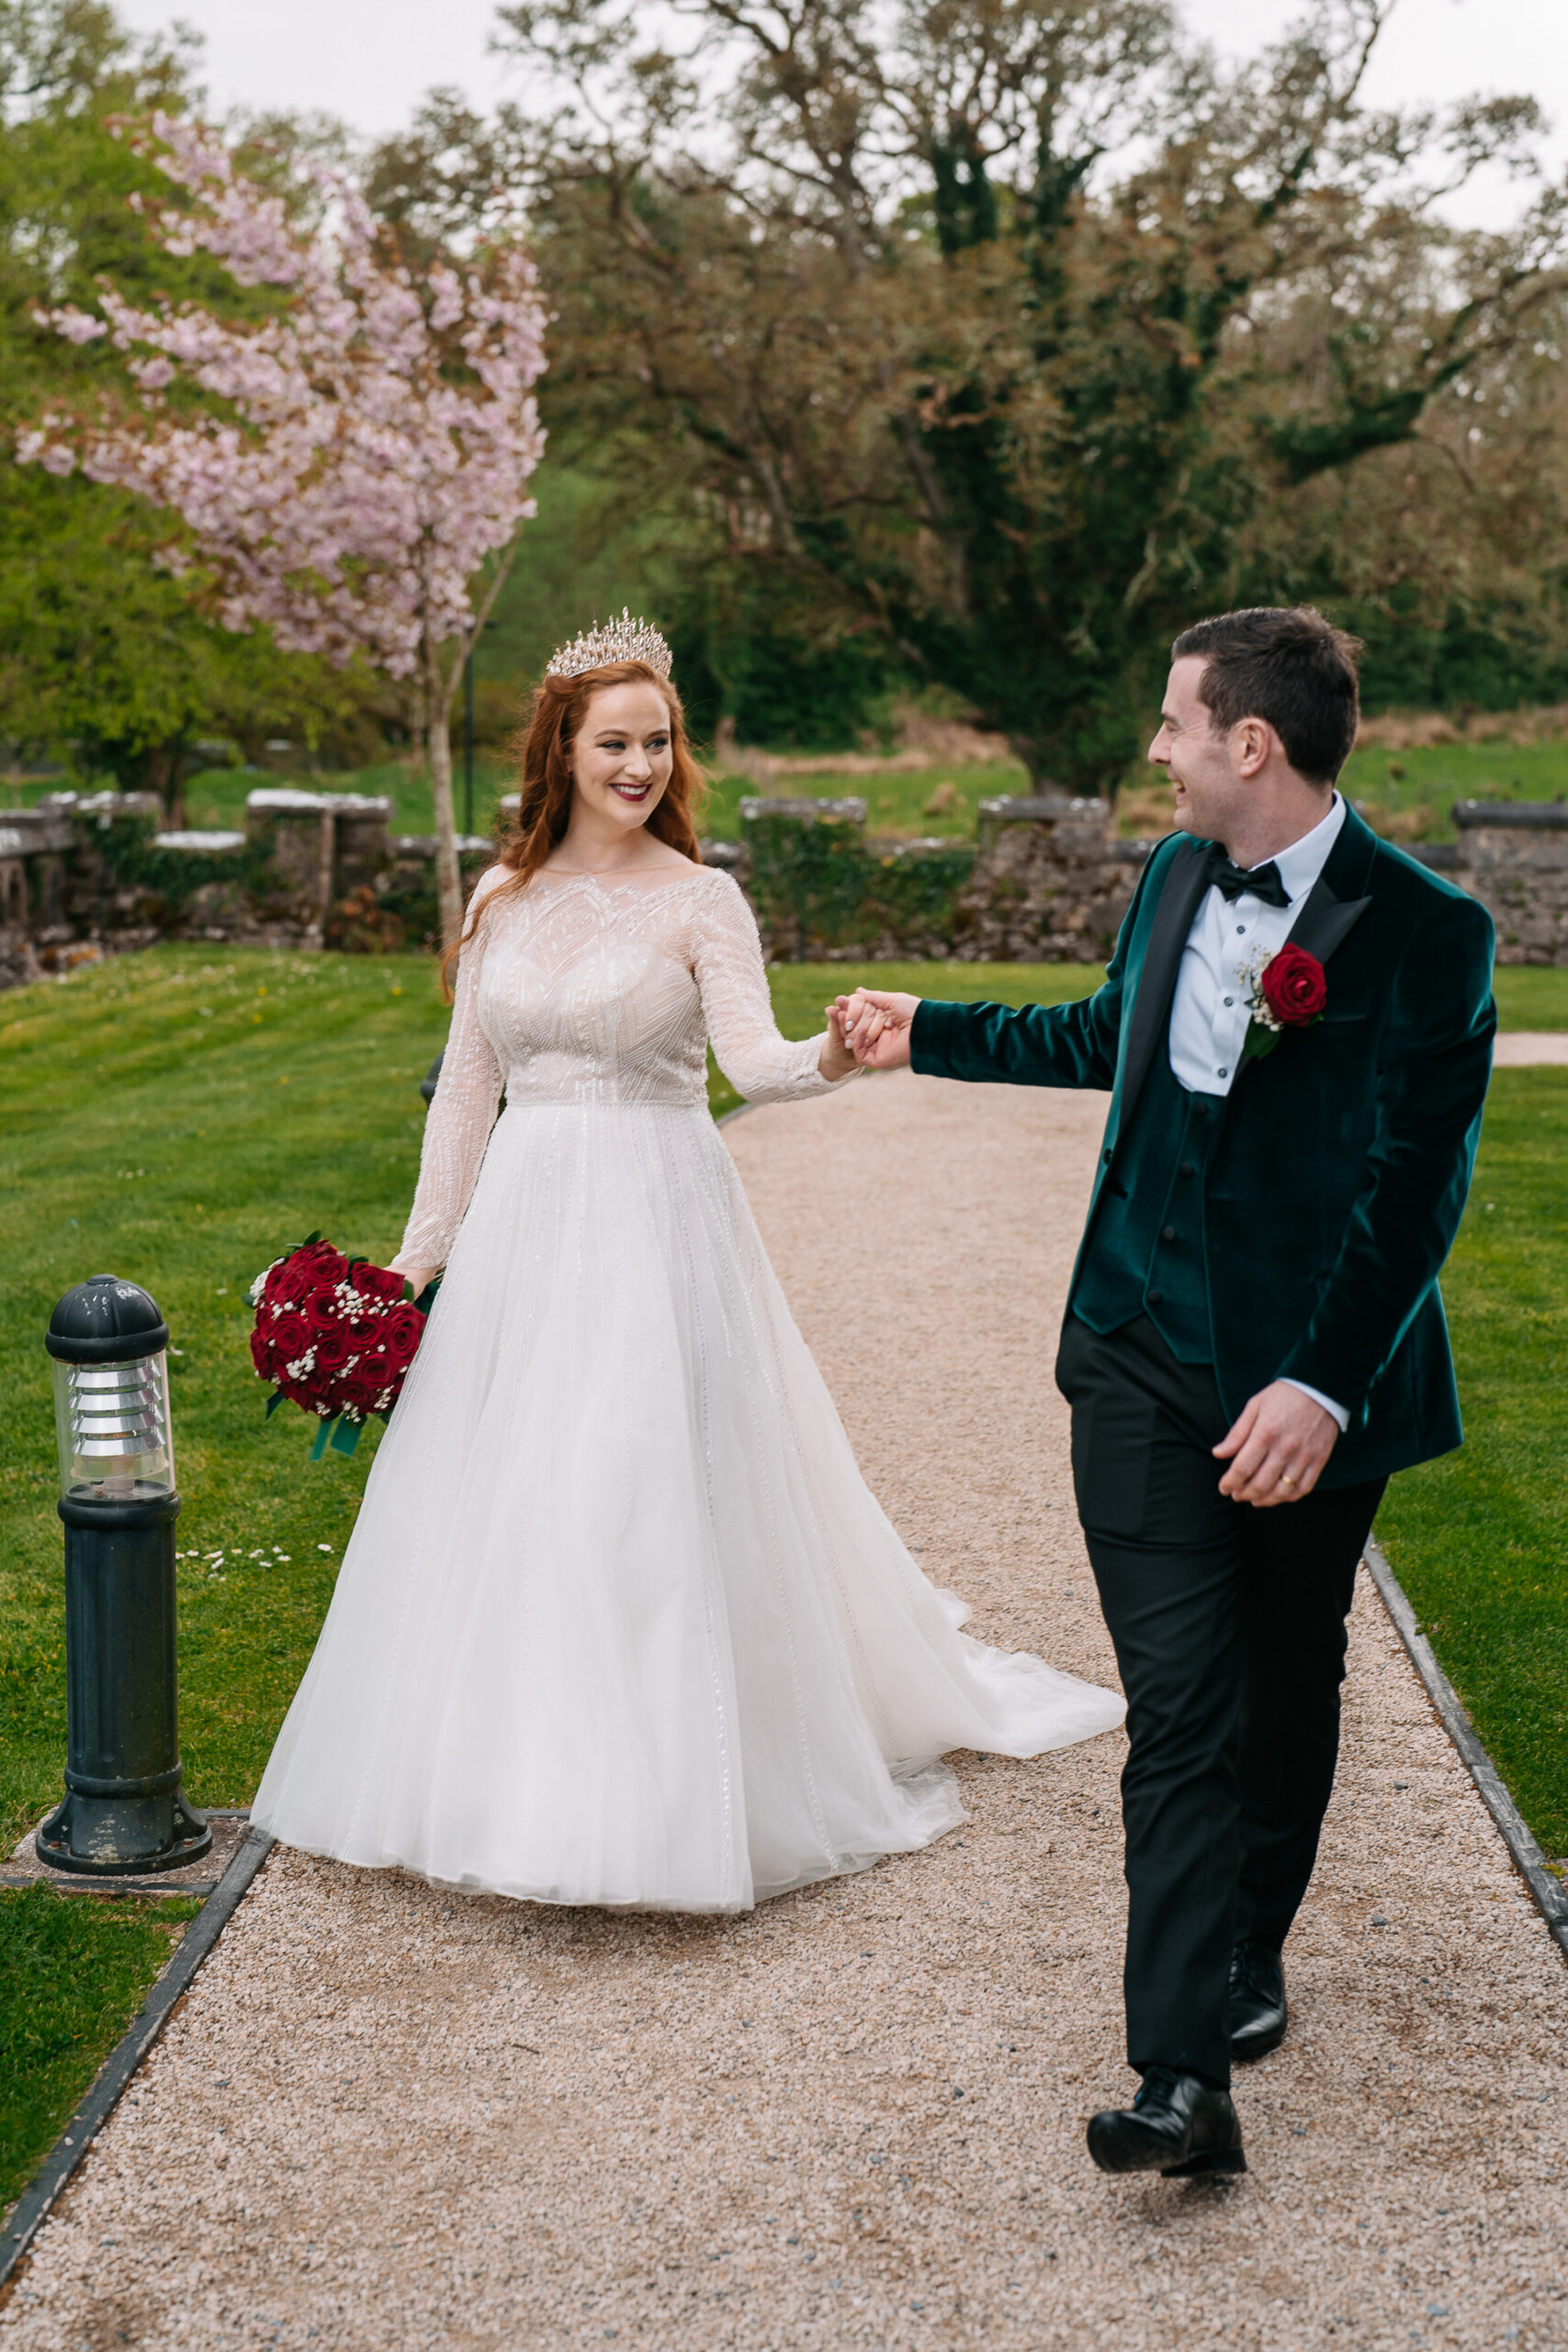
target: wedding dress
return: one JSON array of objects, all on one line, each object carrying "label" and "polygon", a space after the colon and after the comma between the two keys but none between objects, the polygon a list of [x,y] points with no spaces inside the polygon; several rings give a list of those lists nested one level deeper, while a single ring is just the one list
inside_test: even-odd
[{"label": "wedding dress", "polygon": [[1094,1736],[1123,1717],[1117,1695],[959,1633],[964,1606],[926,1581],[859,1475],[845,1432],[765,1255],[734,1165],[705,1108],[705,1045],[752,1102],[821,1095],[817,1041],[786,1043],[774,1025],[754,918],[731,876],[698,866],[618,879],[546,873],[493,908],[461,957],[452,1025],[400,1263],[447,1268],[421,1348],[380,1445],[321,1635],[267,1767],[252,1818],[282,1841],[362,1866],[400,1866],[443,1884],[560,1904],[724,1913],[932,1841],[964,1817],[944,1752],[964,1747],[1024,1757]]}]

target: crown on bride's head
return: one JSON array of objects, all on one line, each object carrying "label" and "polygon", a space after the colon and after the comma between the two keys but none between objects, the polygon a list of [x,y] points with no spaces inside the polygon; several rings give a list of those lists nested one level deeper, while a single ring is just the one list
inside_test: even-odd
[{"label": "crown on bride's head", "polygon": [[546,674],[570,678],[609,664],[626,662],[643,662],[665,680],[671,674],[671,650],[660,632],[641,619],[633,619],[625,606],[621,619],[580,634],[574,641],[557,650],[546,666]]}]

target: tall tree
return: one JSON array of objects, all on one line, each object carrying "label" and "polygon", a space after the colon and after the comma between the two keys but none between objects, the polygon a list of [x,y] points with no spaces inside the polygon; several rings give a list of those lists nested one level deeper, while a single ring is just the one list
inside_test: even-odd
[{"label": "tall tree", "polygon": [[[485,127],[530,190],[537,247],[558,311],[556,411],[585,442],[622,448],[637,420],[657,422],[661,468],[680,468],[738,556],[871,620],[926,674],[957,688],[1011,739],[1034,777],[1101,787],[1128,756],[1140,697],[1173,620],[1219,594],[1261,505],[1285,490],[1416,435],[1434,395],[1515,341],[1560,280],[1562,204],[1543,198],[1513,239],[1461,239],[1443,225],[1439,198],[1487,160],[1524,161],[1539,118],[1527,99],[1404,117],[1370,113],[1358,94],[1381,24],[1381,0],[1326,0],[1303,30],[1233,76],[1181,42],[1164,0],[689,0],[675,13],[692,35],[681,55],[645,37],[632,0],[529,0],[502,9],[503,45],[526,61],[542,102]],[[1313,322],[1310,366],[1285,377],[1269,362],[1290,321]],[[423,136],[463,134],[436,101]]]},{"label": "tall tree", "polygon": [[[431,763],[437,836],[437,887],[444,931],[456,937],[463,908],[455,839],[449,721],[461,664],[502,582],[523,519],[533,511],[525,488],[543,446],[531,389],[544,367],[544,315],[530,260],[515,243],[498,243],[457,269],[444,256],[410,267],[353,182],[311,158],[303,165],[322,203],[313,223],[292,219],[284,199],[237,171],[228,148],[198,125],[155,114],[145,145],[183,201],[162,205],[149,225],[164,252],[210,254],[238,289],[281,288],[282,303],[259,318],[226,319],[196,303],[134,302],[105,278],[94,311],[68,302],[51,311],[49,323],[75,346],[107,339],[124,356],[125,394],[117,407],[48,409],[17,443],[18,457],[62,475],[75,469],[178,514],[186,530],[162,551],[166,568],[204,572],[217,619],[235,632],[265,626],[279,647],[345,662],[355,659],[413,684]],[[474,601],[469,587],[489,559],[488,574]]]},{"label": "tall tree", "polygon": [[0,0],[0,738],[19,750],[68,754],[82,771],[162,791],[171,820],[181,821],[181,779],[188,749],[202,735],[300,736],[312,742],[356,717],[365,686],[319,660],[282,656],[265,636],[239,641],[201,616],[188,584],[153,568],[150,559],[172,526],[132,495],[16,464],[13,435],[51,396],[86,401],[107,372],[100,348],[71,346],[36,322],[39,307],[91,298],[96,271],[107,269],[133,300],[208,295],[217,276],[206,255],[174,258],[153,246],[128,199],[156,197],[160,175],[108,127],[117,114],[186,103],[194,59],[187,44],[131,37],[99,0]]}]

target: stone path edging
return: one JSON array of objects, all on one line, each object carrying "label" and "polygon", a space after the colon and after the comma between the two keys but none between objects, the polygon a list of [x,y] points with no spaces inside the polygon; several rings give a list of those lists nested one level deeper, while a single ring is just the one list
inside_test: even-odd
[{"label": "stone path edging", "polygon": [[262,1831],[250,1830],[213,1893],[207,1898],[119,2042],[116,2045],[18,2201],[0,2234],[0,2292],[6,2288],[36,2233],[128,2087],[266,1858],[274,1841]]},{"label": "stone path edging", "polygon": [[1382,1601],[1449,1736],[1470,1773],[1485,1805],[1564,1956],[1568,1960],[1568,1891],[1549,1869],[1546,1858],[1520,1815],[1463,1706],[1419,1627],[1411,1604],[1379,1544],[1369,1540],[1365,1559]]}]

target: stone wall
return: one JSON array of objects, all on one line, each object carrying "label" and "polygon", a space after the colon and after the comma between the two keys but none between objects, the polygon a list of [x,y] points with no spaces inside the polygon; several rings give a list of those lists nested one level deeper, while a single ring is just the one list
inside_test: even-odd
[{"label": "stone wall", "polygon": [[[30,979],[88,956],[167,938],[378,952],[434,943],[437,924],[433,837],[393,837],[389,799],[266,786],[249,795],[245,831],[159,831],[159,803],[150,795],[55,796],[31,810],[0,811],[0,988]],[[741,840],[705,844],[705,856],[736,875],[753,904],[771,960],[1106,961],[1152,842],[1117,841],[1101,803],[1043,796],[983,801],[974,840],[883,841],[865,833],[865,801],[756,797],[741,803]],[[1414,854],[1486,903],[1497,924],[1499,963],[1568,966],[1568,804],[1467,802],[1454,809],[1459,840]],[[494,854],[491,842],[476,837],[459,843],[466,887]]]},{"label": "stone wall", "polygon": [[1568,966],[1568,803],[1468,802],[1457,803],[1453,812],[1460,837],[1457,858],[1448,870],[1451,878],[1485,903],[1496,925],[1499,965]]}]

